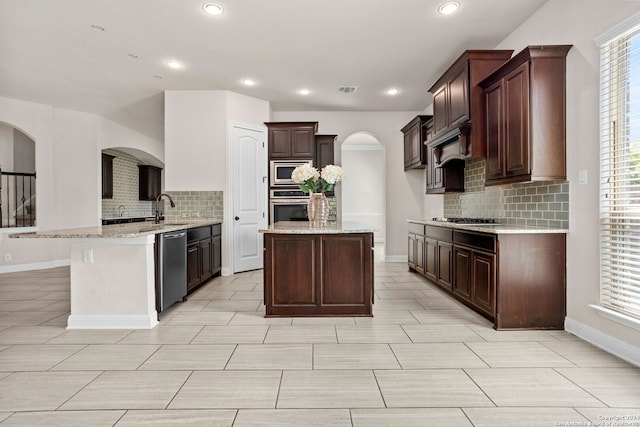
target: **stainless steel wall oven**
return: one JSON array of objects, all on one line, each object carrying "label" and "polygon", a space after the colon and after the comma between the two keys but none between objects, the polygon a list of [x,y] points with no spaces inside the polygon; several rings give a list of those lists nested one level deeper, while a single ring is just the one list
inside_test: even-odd
[{"label": "stainless steel wall oven", "polygon": [[272,189],[270,192],[270,213],[269,222],[274,223],[280,221],[308,221],[307,207],[309,196],[303,192],[298,190],[284,190]]}]

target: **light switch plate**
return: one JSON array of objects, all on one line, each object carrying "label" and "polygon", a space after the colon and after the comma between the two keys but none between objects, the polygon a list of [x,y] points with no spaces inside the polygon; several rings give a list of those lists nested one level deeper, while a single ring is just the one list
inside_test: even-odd
[{"label": "light switch plate", "polygon": [[578,175],[578,184],[581,185],[586,185],[588,180],[588,177],[587,170],[583,169],[584,170],[579,170]]},{"label": "light switch plate", "polygon": [[91,249],[84,249],[83,252],[83,262],[86,263],[93,263],[93,250]]}]

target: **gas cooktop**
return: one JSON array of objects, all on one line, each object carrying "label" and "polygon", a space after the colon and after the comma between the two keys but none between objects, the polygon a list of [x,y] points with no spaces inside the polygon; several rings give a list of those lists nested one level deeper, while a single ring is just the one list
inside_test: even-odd
[{"label": "gas cooktop", "polygon": [[453,217],[437,217],[432,219],[433,221],[442,222],[454,223],[459,224],[497,224],[497,220],[490,218],[475,218]]}]

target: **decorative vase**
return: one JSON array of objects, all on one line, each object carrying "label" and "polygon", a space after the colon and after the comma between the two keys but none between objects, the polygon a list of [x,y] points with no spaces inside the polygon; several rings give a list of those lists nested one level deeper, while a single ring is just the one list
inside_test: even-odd
[{"label": "decorative vase", "polygon": [[329,203],[324,193],[310,193],[310,199],[309,197],[307,212],[309,220],[311,226],[321,226],[326,225],[329,215]]}]

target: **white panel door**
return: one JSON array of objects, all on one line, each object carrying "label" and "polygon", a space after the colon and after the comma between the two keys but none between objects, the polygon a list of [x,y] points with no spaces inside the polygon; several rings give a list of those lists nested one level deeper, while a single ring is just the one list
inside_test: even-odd
[{"label": "white panel door", "polygon": [[266,174],[267,162],[265,145],[266,135],[266,130],[251,129],[238,125],[232,125],[233,157],[233,180],[234,220],[233,227],[233,273],[263,268],[263,236],[257,230],[267,227],[266,195],[267,189]]}]

